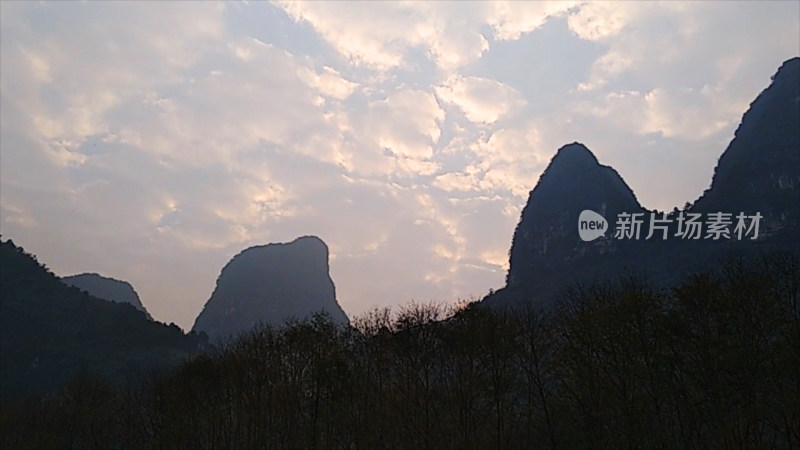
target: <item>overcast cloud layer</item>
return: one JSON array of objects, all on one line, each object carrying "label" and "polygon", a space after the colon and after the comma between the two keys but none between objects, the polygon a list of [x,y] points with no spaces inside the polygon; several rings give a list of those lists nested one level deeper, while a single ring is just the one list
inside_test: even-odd
[{"label": "overcast cloud layer", "polygon": [[593,3],[568,2],[360,3],[10,2],[0,3],[0,224],[4,238],[13,238],[61,276],[90,270],[132,282],[153,317],[189,328],[211,292],[220,269],[234,254],[251,245],[288,241],[305,234],[319,235],[331,248],[331,270],[340,304],[351,317],[377,305],[477,297],[503,285],[512,233],[531,188],[558,147],[575,140],[585,143],[604,164],[615,166],[646,207],[667,210],[696,199],[709,184],[713,168],[747,107],[783,61],[800,53],[800,2]]}]

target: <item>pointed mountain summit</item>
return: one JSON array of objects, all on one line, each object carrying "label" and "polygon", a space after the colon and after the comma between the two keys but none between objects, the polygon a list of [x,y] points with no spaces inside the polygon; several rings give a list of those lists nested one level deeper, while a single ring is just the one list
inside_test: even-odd
[{"label": "pointed mountain summit", "polygon": [[328,246],[316,236],[305,236],[288,243],[271,244],[249,248],[236,255],[222,270],[213,293],[196,320],[193,329],[198,332],[205,331],[212,339],[225,338],[249,330],[261,322],[278,326],[291,318],[302,319],[314,313],[325,311],[336,323],[347,323],[349,319],[336,301],[334,284],[329,274]]},{"label": "pointed mountain summit", "polygon": [[800,58],[796,57],[785,62],[773,77],[771,85],[758,96],[744,115],[732,141],[719,159],[710,188],[695,203],[693,212],[744,211],[749,213],[760,212],[764,217],[765,226],[769,229],[771,224],[799,224],[800,218]]},{"label": "pointed mountain summit", "polygon": [[[721,261],[733,255],[756,256],[778,251],[800,252],[800,106],[800,57],[785,62],[773,77],[771,85],[759,95],[744,115],[732,141],[720,158],[710,187],[687,212],[676,211],[666,218],[658,214],[656,218],[666,222],[668,239],[659,238],[648,239],[651,212],[641,206],[630,189],[613,169],[601,165],[585,146],[574,142],[559,149],[530,195],[514,235],[510,252],[510,266],[505,287],[485,298],[486,304],[496,307],[515,307],[526,303],[548,308],[562,291],[578,284],[604,281],[632,273],[646,276],[656,286],[668,288],[685,279],[688,274],[700,270],[715,270]],[[693,239],[678,237],[677,218],[686,212],[700,213],[702,220],[709,220],[709,213],[728,213],[734,222],[740,212],[752,217],[759,213],[761,217],[758,237],[708,239],[707,224],[701,238]],[[614,232],[621,212],[643,213],[639,239],[616,239]],[[585,216],[607,220],[607,231],[594,239],[582,240],[578,219],[583,209],[595,212]],[[736,224],[732,223],[729,230],[733,236]]]},{"label": "pointed mountain summit", "polygon": [[591,210],[605,217],[615,217],[620,212],[641,212],[643,209],[628,186],[614,169],[600,164],[592,152],[582,144],[576,142],[561,147],[541,176],[536,186],[531,192],[514,235],[510,255],[510,268],[507,280],[509,287],[523,282],[526,273],[539,268],[556,264],[569,257],[581,242],[575,231],[579,215],[584,210]]},{"label": "pointed mountain summit", "polygon": [[84,291],[97,298],[118,303],[126,303],[132,305],[138,310],[143,312],[148,318],[153,320],[142,304],[138,295],[132,286],[128,282],[102,276],[96,273],[84,273],[60,278],[65,284],[76,287]]}]

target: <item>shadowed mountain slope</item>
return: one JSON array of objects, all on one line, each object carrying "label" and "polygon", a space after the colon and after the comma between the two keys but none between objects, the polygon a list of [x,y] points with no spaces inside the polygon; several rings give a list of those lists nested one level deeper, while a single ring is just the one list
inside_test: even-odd
[{"label": "shadowed mountain slope", "polygon": [[211,338],[223,338],[249,330],[260,322],[276,325],[280,325],[290,318],[302,319],[314,313],[325,311],[337,323],[348,323],[348,318],[336,301],[335,287],[329,273],[327,245],[318,237],[306,236],[284,244],[272,244],[248,248],[237,255],[223,268],[212,295],[195,321],[193,330],[206,332]]},{"label": "shadowed mountain slope", "polygon": [[[531,193],[513,237],[506,286],[484,299],[487,304],[500,307],[517,306],[529,303],[548,308],[556,295],[567,287],[634,272],[649,278],[656,286],[667,287],[674,285],[691,272],[713,269],[729,255],[754,255],[779,250],[800,251],[800,57],[785,62],[773,77],[771,85],[757,97],[743,117],[732,141],[719,160],[710,188],[686,211],[674,211],[666,216],[642,208],[629,188],[614,170],[600,164],[586,147],[577,143],[567,145],[558,150]],[[578,216],[586,209],[599,213],[609,222],[607,232],[599,238],[588,242],[581,239],[578,232]],[[615,236],[620,213],[642,214],[639,239]],[[711,215],[719,212],[729,214],[729,237],[709,238]],[[690,214],[700,214],[702,230],[697,240],[679,235],[679,224]],[[744,213],[744,232],[739,235],[735,232],[739,213]],[[654,218],[667,221],[667,236],[665,240]],[[752,227],[754,219],[758,221],[758,237]],[[651,223],[654,233],[649,239]]]},{"label": "shadowed mountain slope", "polygon": [[61,278],[62,282],[68,285],[76,287],[87,292],[94,297],[118,303],[126,303],[145,313],[148,318],[153,319],[142,304],[137,293],[128,282],[102,276],[96,273],[85,273]]},{"label": "shadowed mountain slope", "polygon": [[207,341],[207,337],[192,334],[186,335],[174,324],[168,326],[151,320],[131,305],[111,302],[94,297],[75,287],[68,286],[44,267],[32,256],[10,241],[0,242],[0,364],[0,399],[5,400],[29,394],[48,394],[58,389],[81,373],[88,373],[110,380],[121,382],[138,379],[151,372],[175,367],[186,357],[198,351]]}]

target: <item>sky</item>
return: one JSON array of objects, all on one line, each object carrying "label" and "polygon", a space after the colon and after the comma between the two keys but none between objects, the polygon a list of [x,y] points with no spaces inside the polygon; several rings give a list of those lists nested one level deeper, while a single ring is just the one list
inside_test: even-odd
[{"label": "sky", "polygon": [[302,235],[318,235],[330,248],[330,269],[340,305],[352,317],[376,307],[428,301],[449,302],[479,298],[504,284],[512,235],[528,195],[559,146],[581,141],[606,165],[614,166],[645,207],[664,211],[697,199],[709,185],[714,167],[746,109],[784,60],[800,55],[800,2],[469,2],[465,3],[183,2],[4,2],[0,2],[0,233],[35,255],[59,276],[91,271],[130,282],[153,317],[189,329],[212,291],[221,268],[238,252],[252,245],[291,241]]}]

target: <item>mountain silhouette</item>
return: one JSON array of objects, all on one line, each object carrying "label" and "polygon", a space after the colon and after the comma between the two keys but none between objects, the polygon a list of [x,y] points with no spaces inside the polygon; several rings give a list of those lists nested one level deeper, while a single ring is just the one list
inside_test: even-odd
[{"label": "mountain silhouette", "polygon": [[167,325],[153,321],[129,304],[111,302],[94,297],[82,290],[65,284],[20,247],[10,240],[0,243],[0,358],[0,401],[31,394],[45,395],[56,391],[81,373],[91,374],[112,381],[134,380],[150,373],[175,367],[186,357],[198,352],[207,343],[207,337],[193,334],[186,335],[175,325]]},{"label": "mountain silhouette", "polygon": [[302,319],[318,312],[326,312],[336,323],[348,323],[348,318],[336,301],[335,287],[329,273],[327,245],[316,236],[305,236],[288,243],[273,244],[251,247],[234,256],[221,271],[212,295],[195,321],[193,330],[207,333],[212,339],[229,337],[250,329],[260,323],[280,325],[289,319]]},{"label": "mountain silhouette", "polygon": [[800,221],[800,121],[800,56],[785,62],[774,76],[772,84],[757,97],[745,114],[729,146],[719,159],[710,188],[695,202],[692,211],[703,212],[742,210],[749,213],[760,212],[765,218],[766,232],[773,231],[772,227],[796,227]]},{"label": "mountain silhouette", "polygon": [[[567,288],[633,273],[647,277],[655,286],[670,287],[695,271],[715,269],[722,260],[733,255],[754,255],[776,251],[800,251],[800,57],[785,62],[773,77],[771,85],[758,96],[744,115],[732,141],[719,159],[711,185],[698,200],[684,211],[675,211],[668,216],[644,209],[616,171],[600,164],[586,147],[578,143],[569,144],[558,150],[531,193],[513,237],[506,286],[483,299],[486,304],[497,307],[513,307],[529,304],[547,308]],[[708,221],[714,213],[730,214],[729,235],[718,239],[709,236],[707,228],[702,229],[699,240],[679,235],[679,222],[692,214],[700,214],[701,221]],[[585,242],[578,235],[578,216],[587,209],[600,214],[608,221],[608,231],[596,240]],[[616,225],[621,213],[641,214],[640,238],[618,238],[623,229]],[[666,222],[666,239],[654,220],[653,235],[648,239],[652,218]],[[738,236],[734,232],[740,212],[746,226]],[[757,236],[752,226],[757,214],[759,227]]]},{"label": "mountain silhouette", "polygon": [[138,310],[143,312],[148,318],[153,319],[143,306],[138,295],[134,289],[128,282],[102,276],[96,273],[85,273],[60,278],[67,285],[73,286],[85,291],[94,297],[118,303],[126,303],[132,305]]},{"label": "mountain silhouette", "polygon": [[[553,158],[530,195],[529,201],[522,212],[520,223],[514,233],[510,255],[510,268],[507,278],[507,285],[512,286],[523,284],[527,273],[543,269],[559,262],[558,257],[563,256],[568,258],[581,248],[576,247],[576,225],[580,212],[587,209],[595,211],[606,217],[614,217],[621,212],[644,212],[631,190],[614,169],[601,165],[593,154],[582,144],[576,142],[560,148]],[[589,251],[604,252],[603,246],[582,248]]]}]

